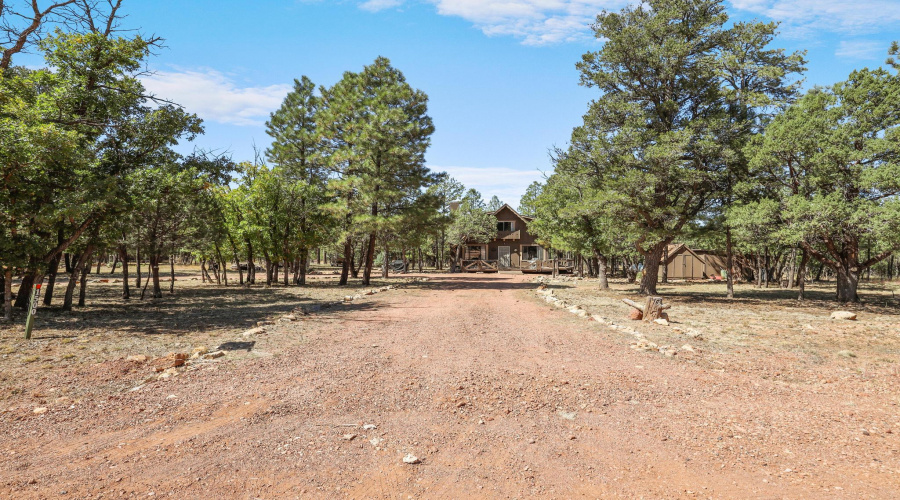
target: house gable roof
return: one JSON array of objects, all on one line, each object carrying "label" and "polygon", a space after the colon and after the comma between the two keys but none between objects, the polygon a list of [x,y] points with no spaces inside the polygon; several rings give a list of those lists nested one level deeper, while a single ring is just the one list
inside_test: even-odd
[{"label": "house gable roof", "polygon": [[505,204],[495,211],[489,213],[496,216],[498,214],[505,208],[511,212],[517,217],[524,222],[529,222],[533,220],[533,217],[524,216],[513,209],[510,205],[505,203]]}]

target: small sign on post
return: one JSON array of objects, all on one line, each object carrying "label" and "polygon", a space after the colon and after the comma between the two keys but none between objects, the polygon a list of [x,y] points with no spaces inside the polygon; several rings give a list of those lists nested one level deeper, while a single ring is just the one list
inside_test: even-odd
[{"label": "small sign on post", "polygon": [[40,297],[41,283],[36,283],[34,288],[26,322],[25,339],[30,339],[34,320]]}]

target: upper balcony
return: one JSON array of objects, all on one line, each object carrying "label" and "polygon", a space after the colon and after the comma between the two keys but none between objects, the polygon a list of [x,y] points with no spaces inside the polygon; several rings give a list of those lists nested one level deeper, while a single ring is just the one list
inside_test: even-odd
[{"label": "upper balcony", "polygon": [[516,240],[520,240],[521,238],[520,230],[513,231],[498,231],[496,239],[499,240],[505,240],[509,241]]}]

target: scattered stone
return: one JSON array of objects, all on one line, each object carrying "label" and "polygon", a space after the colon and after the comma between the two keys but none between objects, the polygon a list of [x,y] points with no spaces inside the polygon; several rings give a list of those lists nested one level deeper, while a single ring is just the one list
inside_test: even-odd
[{"label": "scattered stone", "polygon": [[568,440],[575,440],[576,438],[577,437],[573,434],[571,434],[568,436]]},{"label": "scattered stone", "polygon": [[414,455],[410,453],[411,454],[408,454],[402,459],[404,463],[409,464],[418,464],[421,462],[419,458]]},{"label": "scattered stone", "polygon": [[378,447],[384,440],[380,438],[376,437],[374,437],[369,441],[373,446]]},{"label": "scattered stone", "polygon": [[568,412],[561,410],[558,413],[561,418],[569,420],[573,420],[577,417],[577,412]]},{"label": "scattered stone", "polygon": [[684,333],[684,334],[696,340],[703,340],[703,336],[702,336],[701,332],[700,332],[696,330],[689,330],[685,332]]},{"label": "scattered stone", "polygon": [[681,350],[693,353],[696,352],[694,348],[689,344],[686,344],[681,347]]},{"label": "scattered stone", "polygon": [[143,363],[147,361],[148,360],[148,356],[144,355],[131,355],[126,358],[126,361],[134,362],[139,363]]},{"label": "scattered stone", "polygon": [[289,314],[284,316],[280,319],[287,321],[296,321],[297,319],[297,317],[296,316],[292,314]]},{"label": "scattered stone", "polygon": [[268,326],[276,324],[272,321],[265,320],[267,321],[257,321],[256,325],[258,326],[256,327]]},{"label": "scattered stone", "polygon": [[669,324],[668,320],[664,318],[659,318],[654,320],[655,323],[664,326],[668,326]]},{"label": "scattered stone", "polygon": [[266,331],[264,327],[257,327],[246,331],[242,333],[242,336],[247,337],[264,333]]},{"label": "scattered stone", "polygon": [[363,426],[363,430],[374,430],[377,428],[376,425],[372,424],[366,424]]},{"label": "scattered stone", "polygon": [[173,394],[171,394],[166,397],[167,400],[177,399],[177,395]]},{"label": "scattered stone", "polygon": [[658,350],[658,346],[654,343],[643,339],[631,344],[632,349],[648,351],[654,350]]},{"label": "scattered stone", "polygon": [[170,368],[177,368],[185,365],[186,361],[189,357],[187,353],[171,353],[162,358],[158,358],[152,361],[155,372],[161,372]]},{"label": "scattered stone", "polygon": [[39,408],[35,408],[33,411],[34,414],[43,414],[47,412],[48,410],[48,408],[44,407],[37,407]]},{"label": "scattered stone", "polygon": [[871,435],[868,429],[862,429],[862,434],[866,436],[870,436]]},{"label": "scattered stone", "polygon": [[344,434],[343,436],[343,440],[347,441],[351,441],[355,439],[358,436],[355,434]]},{"label": "scattered stone", "polygon": [[201,347],[197,347],[193,349],[190,359],[197,359],[208,352],[208,348],[202,346]]},{"label": "scattered stone", "polygon": [[343,302],[350,302],[355,299],[353,298],[355,297],[351,296],[347,295],[349,296],[344,296],[343,300],[345,301]]},{"label": "scattered stone", "polygon": [[840,356],[850,358],[855,358],[856,356],[857,355],[853,352],[848,350],[842,350],[844,351],[839,351],[837,354]]},{"label": "scattered stone", "polygon": [[203,359],[214,359],[219,358],[225,356],[225,351],[219,350],[220,351],[216,351],[208,353],[203,355]]},{"label": "scattered stone", "polygon": [[858,316],[854,313],[849,311],[836,311],[831,313],[831,319],[844,320],[856,320]]},{"label": "scattered stone", "polygon": [[529,444],[534,444],[536,443],[536,439],[532,438],[531,437],[528,441]]}]

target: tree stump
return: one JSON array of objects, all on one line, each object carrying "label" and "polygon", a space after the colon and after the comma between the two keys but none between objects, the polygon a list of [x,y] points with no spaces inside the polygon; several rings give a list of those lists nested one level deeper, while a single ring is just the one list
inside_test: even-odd
[{"label": "tree stump", "polygon": [[668,319],[667,313],[663,312],[671,307],[671,305],[663,305],[662,301],[662,297],[647,297],[645,304],[641,305],[629,299],[622,299],[622,301],[635,309],[633,312],[639,312],[642,318],[636,318],[637,314],[630,317],[640,319],[644,321],[653,321],[660,318]]},{"label": "tree stump", "polygon": [[643,322],[653,321],[662,317],[664,310],[668,308],[662,304],[662,297],[655,297],[651,296],[646,299],[644,306],[643,317]]}]

